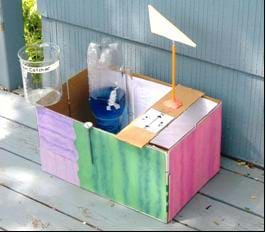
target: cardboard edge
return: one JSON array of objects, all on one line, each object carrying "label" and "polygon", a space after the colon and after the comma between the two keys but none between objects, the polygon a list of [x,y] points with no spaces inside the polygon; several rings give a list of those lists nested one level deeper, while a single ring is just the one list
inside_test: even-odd
[{"label": "cardboard edge", "polygon": [[132,77],[134,77],[142,79],[153,82],[167,86],[171,87],[171,84],[168,83],[160,80],[158,80],[149,76],[148,76],[141,74],[137,73],[133,73],[129,75]]},{"label": "cardboard edge", "polygon": [[215,98],[205,95],[201,98],[205,98],[214,102],[218,103],[218,104],[222,102],[221,100]]},{"label": "cardboard edge", "polygon": [[186,137],[192,133],[198,126],[200,124],[211,114],[218,109],[219,106],[222,106],[221,102],[217,104],[209,113],[199,120],[195,126],[188,132],[179,140],[172,146],[168,149],[169,151],[179,143],[181,143],[184,139]]},{"label": "cardboard edge", "polygon": [[194,131],[197,126],[203,121],[214,111],[220,106],[222,106],[222,104],[221,100],[217,99],[216,99],[205,95],[201,97],[204,98],[208,99],[217,103],[217,105],[206,115],[202,117],[192,129],[185,134],[184,134],[182,138],[181,138],[174,144],[169,148],[168,148],[154,144],[150,142],[149,144],[157,147],[162,149],[163,150],[169,151],[175,146],[179,143],[182,142],[183,139]]}]

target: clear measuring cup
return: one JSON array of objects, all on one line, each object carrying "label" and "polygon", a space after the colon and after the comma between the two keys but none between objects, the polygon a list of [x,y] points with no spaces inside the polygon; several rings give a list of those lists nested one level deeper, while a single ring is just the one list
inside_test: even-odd
[{"label": "clear measuring cup", "polygon": [[32,104],[39,104],[45,106],[53,105],[59,101],[62,95],[62,84],[59,69],[59,62],[60,50],[58,46],[54,44],[50,43],[40,43],[22,47],[18,52],[18,56],[20,61],[22,74],[23,85],[24,91],[24,95],[27,101]]}]

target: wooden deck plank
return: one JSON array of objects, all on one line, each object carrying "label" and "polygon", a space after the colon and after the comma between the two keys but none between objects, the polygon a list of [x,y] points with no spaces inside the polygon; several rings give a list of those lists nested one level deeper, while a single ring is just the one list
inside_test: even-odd
[{"label": "wooden deck plank", "polygon": [[16,121],[23,124],[27,125],[28,127],[37,128],[37,122],[36,118],[35,107],[27,103],[24,98],[18,95],[12,93],[1,91],[0,92],[0,116]]},{"label": "wooden deck plank", "polygon": [[238,162],[228,158],[224,157],[222,157],[222,167],[228,170],[235,172],[239,174],[259,181],[264,182],[264,171],[261,169],[255,167],[251,168],[250,168],[246,165],[240,165]]},{"label": "wooden deck plank", "polygon": [[28,161],[13,154],[0,149],[0,182],[9,187],[15,190],[33,198],[65,213],[105,230],[160,230],[191,231],[192,229],[176,222],[165,224],[132,210],[100,197],[97,195],[70,184],[41,171],[39,165],[30,161]]},{"label": "wooden deck plank", "polygon": [[29,128],[12,121],[0,117],[0,147],[4,148],[13,152],[22,155],[26,158],[30,160],[32,160],[38,163],[40,163],[39,149],[39,139],[38,132]]},{"label": "wooden deck plank", "polygon": [[84,231],[94,231],[97,229],[86,225],[81,222],[73,219],[67,216],[57,212],[36,202],[10,190],[4,187],[0,186],[0,197],[1,195],[0,204],[1,208],[0,215],[0,220],[1,226],[5,229],[9,231],[37,231],[66,230],[71,231],[75,230]]},{"label": "wooden deck plank", "polygon": [[209,181],[207,185],[200,190],[200,192],[206,195],[244,210],[252,212],[260,216],[264,216],[264,184],[255,180],[250,179],[244,176],[239,175],[223,169],[221,171],[210,181]]},{"label": "wooden deck plank", "polygon": [[253,215],[238,209],[214,200],[199,194],[197,194],[179,214],[174,218],[178,221],[193,227],[197,227],[200,231],[246,231],[250,230],[255,231],[262,231],[264,228],[264,219]]}]

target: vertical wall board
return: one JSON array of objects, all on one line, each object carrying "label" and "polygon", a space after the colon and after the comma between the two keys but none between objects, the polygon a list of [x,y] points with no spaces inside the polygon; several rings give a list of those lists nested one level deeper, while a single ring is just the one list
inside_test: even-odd
[{"label": "vertical wall board", "polygon": [[264,75],[263,54],[264,42],[263,44],[264,12],[264,1],[262,0],[196,0],[138,0],[134,1],[130,0],[107,0],[103,1],[95,0],[78,0],[74,1],[70,0],[39,0],[39,8],[43,16],[56,20],[84,27],[93,30],[132,41],[161,48],[168,50],[170,49],[170,41],[158,36],[152,34],[149,29],[149,25],[147,5],[151,4],[157,8],[161,13],[165,15],[198,44],[197,48],[193,48],[179,44],[177,46],[177,53],[209,62],[263,77]]},{"label": "vertical wall board", "polygon": [[[234,157],[250,161],[263,166],[264,162],[264,135],[263,131],[264,125],[263,113],[264,95],[264,80],[256,76],[234,70],[229,69],[185,56],[177,55],[177,81],[182,84],[201,90],[208,95],[222,100],[223,104],[223,128],[222,153]],[[107,35],[84,28],[59,22],[45,18],[43,18],[43,31],[45,40],[58,43],[61,49],[61,70],[64,81],[86,67],[86,53],[87,47],[90,41],[98,41]],[[132,71],[144,74],[166,82],[170,82],[170,60],[172,55],[167,51],[130,41],[112,37],[113,40],[118,40],[122,45],[126,67],[131,67]]]},{"label": "vertical wall board", "polygon": [[6,58],[6,49],[4,29],[3,9],[3,8],[2,4],[3,0],[0,0],[0,66],[1,70],[0,79],[0,85],[4,86],[4,87],[8,88],[9,84],[8,67],[8,62]]},{"label": "vertical wall board", "polygon": [[1,27],[1,31],[3,31],[3,12],[1,11],[3,11],[2,7],[3,9],[2,5],[2,1],[0,1],[0,21]]},{"label": "vertical wall board", "polygon": [[193,131],[171,149],[169,153],[169,172],[170,176],[169,181],[169,214],[168,218],[172,219],[176,214],[196,193],[205,183],[217,173],[220,168],[221,130],[221,123],[222,109],[221,104],[207,116],[207,118],[201,121]]},{"label": "vertical wall board", "polygon": [[166,153],[149,147],[145,147],[141,149],[122,142],[116,139],[114,135],[95,128],[90,128],[90,139],[86,130],[81,122],[75,122],[74,126],[76,133],[76,144],[79,154],[79,173],[81,187],[85,188],[102,196],[106,197],[157,218],[167,222],[166,195]]},{"label": "vertical wall board", "polygon": [[1,85],[10,90],[14,89],[22,85],[22,81],[20,68],[19,61],[17,55],[18,50],[24,45],[23,33],[22,12],[21,1],[19,0],[9,1],[11,0],[0,0],[0,71],[0,85]]}]

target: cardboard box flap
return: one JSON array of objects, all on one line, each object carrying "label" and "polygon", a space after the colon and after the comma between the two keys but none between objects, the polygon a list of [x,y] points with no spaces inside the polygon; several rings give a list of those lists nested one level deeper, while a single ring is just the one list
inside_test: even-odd
[{"label": "cardboard box flap", "polygon": [[195,128],[198,123],[214,109],[215,109],[218,104],[217,101],[213,101],[207,98],[203,97],[195,102],[185,111],[177,118],[173,121],[151,140],[150,143],[156,145],[165,149],[169,149],[172,147],[188,133],[194,128]]},{"label": "cardboard box flap", "polygon": [[176,96],[183,104],[180,108],[176,109],[170,109],[164,105],[165,101],[170,98],[171,92],[168,93],[151,107],[150,109],[130,123],[129,125],[116,135],[118,139],[141,148],[148,143],[164,128],[184,111],[189,108],[189,106],[204,95],[204,93],[200,91],[180,85],[176,86]]}]

